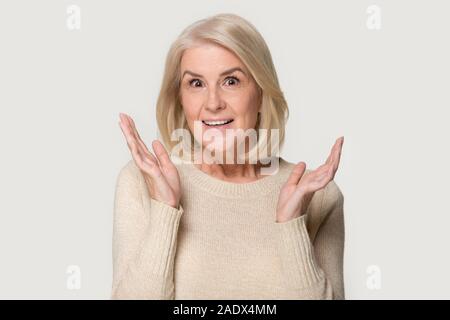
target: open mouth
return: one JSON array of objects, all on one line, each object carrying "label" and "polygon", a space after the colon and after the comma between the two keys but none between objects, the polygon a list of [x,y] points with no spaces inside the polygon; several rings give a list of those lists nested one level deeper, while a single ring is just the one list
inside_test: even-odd
[{"label": "open mouth", "polygon": [[234,121],[234,119],[229,119],[227,120],[222,120],[212,121],[202,120],[202,123],[208,126],[215,127],[225,126],[226,125]]}]

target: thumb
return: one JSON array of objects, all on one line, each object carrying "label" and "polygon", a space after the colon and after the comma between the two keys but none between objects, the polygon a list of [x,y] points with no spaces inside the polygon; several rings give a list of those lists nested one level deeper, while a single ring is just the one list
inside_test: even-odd
[{"label": "thumb", "polygon": [[306,163],[304,162],[299,162],[299,163],[295,165],[286,183],[288,184],[297,185],[299,181],[303,175],[305,171],[306,167]]}]

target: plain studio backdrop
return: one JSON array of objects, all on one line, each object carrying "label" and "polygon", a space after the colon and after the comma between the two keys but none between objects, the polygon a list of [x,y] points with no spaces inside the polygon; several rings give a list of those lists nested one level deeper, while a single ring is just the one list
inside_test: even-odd
[{"label": "plain studio backdrop", "polygon": [[252,22],[264,37],[271,51],[277,72],[290,109],[286,142],[281,154],[290,162],[305,161],[309,168],[315,168],[324,162],[334,141],[342,134],[345,138],[340,167],[335,179],[344,194],[346,234],[344,276],[347,299],[450,298],[450,260],[447,247],[450,242],[448,205],[450,89],[449,1],[439,1],[349,1],[233,1],[108,1],[104,0],[38,1],[3,0],[0,5],[0,104],[1,108],[0,225],[0,298],[108,299],[111,292],[113,200],[118,171],[132,158],[118,124],[120,112],[129,113],[134,119],[147,145],[157,137],[155,110],[166,55],[170,45],[183,28],[197,20],[221,12],[236,13]]}]

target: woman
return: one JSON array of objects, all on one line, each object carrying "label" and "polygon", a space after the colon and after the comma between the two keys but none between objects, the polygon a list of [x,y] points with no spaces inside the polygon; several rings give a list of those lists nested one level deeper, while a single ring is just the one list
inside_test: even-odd
[{"label": "woman", "polygon": [[[333,179],[338,168],[344,137],[337,139],[325,163],[314,170],[307,169],[304,162],[293,164],[279,157],[277,170],[264,175],[268,157],[253,162],[223,161],[223,157],[212,161],[175,163],[173,153],[176,146],[171,136],[174,129],[185,128],[192,134],[191,140],[207,154],[228,154],[235,149],[223,144],[226,139],[225,130],[269,129],[278,133],[277,147],[283,144],[285,123],[288,113],[287,104],[280,88],[269,50],[260,34],[249,22],[234,14],[221,14],[199,21],[186,28],[172,45],[167,57],[163,82],[157,105],[157,122],[164,144],[157,140],[152,141],[152,153],[140,138],[133,119],[125,114],[120,114],[120,125],[133,158],[122,169],[118,177],[115,196],[113,242],[113,282],[111,299],[344,299],[343,266],[344,238],[343,194]],[[244,159],[249,160],[254,147],[247,147],[244,152]],[[189,150],[190,156],[199,154],[192,144]],[[212,132],[216,134],[216,139],[202,139]],[[258,147],[264,147],[262,137],[258,135]]]}]

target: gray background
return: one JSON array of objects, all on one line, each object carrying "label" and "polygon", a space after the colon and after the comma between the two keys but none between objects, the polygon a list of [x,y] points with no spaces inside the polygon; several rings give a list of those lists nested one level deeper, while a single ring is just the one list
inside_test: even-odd
[{"label": "gray background", "polygon": [[[0,298],[109,299],[112,278],[111,244],[114,187],[119,170],[131,157],[118,124],[118,112],[125,112],[133,116],[146,143],[156,138],[155,105],[160,85],[165,57],[170,44],[184,27],[196,20],[220,12],[235,12],[255,24],[269,45],[282,87],[290,107],[286,144],[282,154],[290,162],[305,161],[309,167],[316,167],[324,161],[335,139],[341,135],[345,136],[340,168],[335,179],[345,195],[346,244],[345,251],[345,284],[347,299],[449,298],[450,262],[446,244],[450,243],[448,198],[449,162],[448,138],[450,63],[448,1],[355,1],[217,1],[76,1],[0,1],[0,105],[1,109],[0,224]],[[71,30],[66,26],[68,5],[77,5],[81,10],[81,30]],[[370,4],[381,7],[381,30],[370,30],[366,24]],[[69,265],[80,266],[82,286],[77,290],[68,289]],[[376,266],[379,286],[374,288],[367,283],[373,276],[369,266]]]}]

